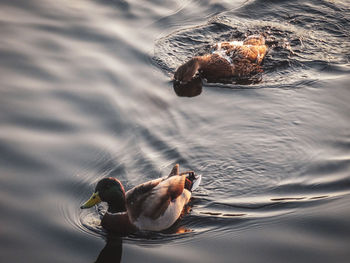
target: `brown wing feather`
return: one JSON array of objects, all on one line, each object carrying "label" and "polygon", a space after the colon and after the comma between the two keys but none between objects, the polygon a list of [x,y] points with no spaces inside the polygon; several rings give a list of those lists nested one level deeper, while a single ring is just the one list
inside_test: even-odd
[{"label": "brown wing feather", "polygon": [[144,215],[149,217],[155,219],[159,218],[167,209],[171,201],[176,199],[177,197],[181,195],[184,190],[185,183],[186,177],[185,175],[182,176],[175,176],[171,177],[164,181],[158,186],[163,188],[161,189],[154,189],[155,193],[150,199],[149,202],[153,202],[154,205],[150,206],[151,207]]},{"label": "brown wing feather", "polygon": [[141,213],[143,209],[143,206],[144,202],[149,196],[152,192],[152,189],[158,185],[162,180],[165,180],[162,178],[158,178],[160,179],[153,180],[137,186],[132,189],[129,190],[126,194],[126,205],[128,212],[129,216],[132,221],[137,219]]},{"label": "brown wing feather", "polygon": [[246,59],[253,63],[260,64],[262,61],[267,51],[267,46],[265,45],[248,46],[242,45],[244,46],[239,46],[235,47],[230,51],[232,60],[238,60]]},{"label": "brown wing feather", "polygon": [[179,175],[179,164],[176,164],[171,171],[168,177],[170,177],[174,176]]},{"label": "brown wing feather", "polygon": [[186,176],[184,175],[180,176],[176,176],[169,185],[168,192],[168,193],[170,196],[171,200],[177,199],[176,198],[180,195],[181,195],[184,189]]},{"label": "brown wing feather", "polygon": [[209,55],[203,56],[198,58],[200,62],[200,70],[202,75],[210,81],[217,79],[224,78],[232,77],[234,68],[232,66],[226,59],[222,57],[217,54],[211,54],[213,55]]},{"label": "brown wing feather", "polygon": [[164,195],[163,197],[157,200],[158,201],[156,205],[153,206],[151,210],[147,211],[145,211],[144,216],[146,216],[151,218],[154,220],[158,218],[162,215],[163,215],[166,210],[168,207],[171,201],[170,196],[168,195]]},{"label": "brown wing feather", "polygon": [[156,219],[163,215],[172,200],[176,199],[184,190],[186,175],[180,176],[174,176],[166,178],[163,178],[146,183],[138,186],[126,193],[126,203],[129,216],[132,221],[136,220],[141,215],[154,219]]}]

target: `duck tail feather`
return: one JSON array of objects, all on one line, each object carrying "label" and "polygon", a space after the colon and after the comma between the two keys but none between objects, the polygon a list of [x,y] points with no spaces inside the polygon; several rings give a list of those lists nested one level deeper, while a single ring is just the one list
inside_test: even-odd
[{"label": "duck tail feather", "polygon": [[201,175],[197,175],[193,172],[188,172],[188,174],[186,178],[185,184],[185,188],[191,192],[198,188],[199,184],[200,186],[201,179]]},{"label": "duck tail feather", "polygon": [[200,175],[195,175],[196,177],[193,181],[191,191],[192,191],[196,190],[199,186],[201,182],[202,176]]}]

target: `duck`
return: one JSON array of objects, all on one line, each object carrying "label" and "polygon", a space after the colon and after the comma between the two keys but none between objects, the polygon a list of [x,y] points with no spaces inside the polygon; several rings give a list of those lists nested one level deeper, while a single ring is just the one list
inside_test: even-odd
[{"label": "duck", "polygon": [[125,192],[123,185],[118,179],[111,177],[103,178],[98,182],[92,195],[80,208],[83,209],[91,208],[101,202],[105,202],[109,205],[107,211],[103,216],[101,220],[102,227],[108,231],[126,235],[138,231],[161,231],[170,228],[180,217],[186,205],[190,200],[192,192],[198,187],[201,181],[201,175],[196,175],[193,171],[179,172],[179,164],[176,164],[173,168],[168,176],[152,180],[141,184]]},{"label": "duck", "polygon": [[247,77],[262,71],[260,66],[268,51],[264,36],[260,35],[250,35],[242,41],[221,42],[212,46],[210,53],[202,56],[195,56],[177,68],[174,75],[174,81],[183,84],[185,84],[191,81],[196,75],[198,71],[201,76],[205,78],[210,82],[214,82],[234,77],[241,78]]}]

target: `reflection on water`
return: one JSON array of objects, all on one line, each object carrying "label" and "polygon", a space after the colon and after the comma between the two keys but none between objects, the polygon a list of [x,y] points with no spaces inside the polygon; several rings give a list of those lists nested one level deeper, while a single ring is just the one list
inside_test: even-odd
[{"label": "reflection on water", "polygon": [[96,263],[116,263],[121,262],[122,254],[122,238],[118,236],[112,235],[108,235],[106,238],[106,244],[104,248],[102,249],[95,262]]},{"label": "reflection on water", "polygon": [[183,84],[177,81],[174,81],[173,83],[173,87],[176,94],[177,95],[180,97],[192,97],[200,95],[202,91],[202,80],[200,77],[196,77],[187,83]]},{"label": "reflection on water", "polygon": [[[349,250],[350,151],[349,27],[350,15],[349,1],[263,1],[259,0],[243,1],[172,1],[99,1],[5,0],[0,3],[0,121],[0,223],[1,262],[69,262],[93,262],[101,251],[98,261],[112,260],[126,262],[232,262],[232,254],[237,262],[347,262],[350,257]],[[99,206],[89,211],[80,211],[79,206],[99,179],[108,176],[119,178],[127,190],[138,184],[165,175],[175,162],[203,175],[203,182],[193,196],[191,211],[183,216],[172,229],[161,233],[141,233],[122,238],[108,237],[99,224],[106,207]],[[171,81],[176,68],[191,57],[208,53],[212,43],[240,38],[257,33],[265,33],[271,48],[264,62],[262,75],[253,83],[216,84],[196,79],[184,87]]]}]

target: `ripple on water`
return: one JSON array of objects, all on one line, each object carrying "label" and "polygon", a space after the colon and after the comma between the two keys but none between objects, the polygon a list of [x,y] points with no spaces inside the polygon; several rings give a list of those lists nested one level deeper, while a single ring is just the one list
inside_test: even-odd
[{"label": "ripple on water", "polygon": [[[296,17],[279,15],[276,19],[264,18],[264,8],[262,11],[259,1],[253,1],[251,5],[259,5],[259,20],[255,20],[254,14],[249,15],[254,8],[249,9],[250,4],[246,5],[240,9],[224,13],[210,20],[207,24],[187,28],[172,33],[156,41],[153,61],[171,77],[176,68],[193,56],[209,53],[211,46],[215,43],[229,40],[244,39],[247,35],[258,34],[265,34],[269,50],[263,65],[264,72],[262,78],[258,77],[257,81],[248,81],[249,88],[274,87],[287,87],[294,88],[315,80],[320,77],[320,72],[326,70],[332,64],[344,65],[348,63],[348,56],[345,51],[350,48],[349,42],[342,40],[348,37],[348,31],[345,27],[348,18],[344,17],[344,12],[338,10],[340,16],[333,13],[325,28],[319,16],[310,17],[308,12],[315,13],[321,12],[328,17],[325,13],[328,9],[324,10],[321,5],[320,10],[313,6],[308,6]],[[247,85],[236,85],[226,84],[218,86],[233,88],[243,88]],[[344,74],[340,68],[338,73]],[[266,12],[270,14],[269,8]],[[242,17],[238,19],[237,15]]]},{"label": "ripple on water", "polygon": [[[263,219],[271,219],[293,212],[296,209],[307,209],[313,206],[334,200],[348,193],[350,188],[346,175],[349,165],[348,158],[317,159],[312,161],[314,165],[304,167],[299,177],[282,177],[276,178],[276,174],[267,181],[265,166],[261,164],[244,168],[239,167],[247,165],[244,155],[235,162],[229,159],[225,160],[222,156],[217,157],[222,161],[201,162],[202,158],[197,154],[197,161],[192,164],[200,173],[204,173],[202,184],[193,194],[193,198],[188,209],[188,213],[170,229],[161,233],[147,232],[141,232],[128,236],[124,240],[141,245],[150,245],[168,242],[188,242],[195,236],[208,233],[212,236],[239,231],[259,222]],[[83,187],[84,191],[76,191],[75,202],[70,202],[61,208],[66,220],[78,230],[94,236],[105,236],[105,232],[100,225],[101,217],[107,209],[103,203],[93,209],[81,210],[78,207],[91,192],[95,184],[103,176],[114,176],[115,169],[110,169],[115,161],[108,166],[111,158],[103,154],[94,165],[98,172],[98,176],[87,173],[79,178],[84,181],[76,185],[76,189]],[[127,185],[126,179],[123,175],[125,168],[115,173]],[[142,162],[147,163],[147,155],[138,155]],[[136,185],[141,180],[133,175],[133,181]],[[213,158],[209,153],[205,153],[209,159]],[[124,150],[129,152],[130,148],[126,146]],[[137,174],[141,171],[137,169],[133,171]],[[181,156],[181,150],[175,154]],[[297,151],[297,155],[306,155]],[[239,164],[244,158],[244,164]],[[163,169],[168,171],[170,166]],[[290,148],[290,144],[284,147]],[[150,177],[146,173],[145,178]],[[261,172],[261,177],[257,175]],[[223,176],[224,172],[228,176]],[[306,159],[305,162],[311,161]]]},{"label": "ripple on water", "polygon": [[[137,136],[132,138],[136,143],[132,146],[127,145],[110,156],[102,156],[93,169],[100,175],[87,177],[81,185],[84,189],[82,196],[88,196],[96,181],[103,176],[117,176],[129,187],[146,180],[152,179],[159,175],[162,163],[170,166],[174,159],[189,167],[190,161],[193,169],[204,174],[202,185],[194,195],[189,212],[169,230],[159,233],[141,232],[128,236],[125,240],[142,245],[149,245],[167,242],[187,242],[191,237],[209,232],[211,236],[238,231],[267,219],[285,215],[297,209],[306,209],[319,204],[332,201],[348,193],[350,188],[347,178],[348,160],[312,160],[309,152],[309,141],[298,136],[298,132],[303,132],[301,117],[292,115],[293,122],[290,126],[284,122],[289,116],[289,112],[279,113],[285,107],[271,108],[266,111],[266,119],[249,117],[249,122],[233,123],[231,116],[221,117],[220,122],[209,120],[210,112],[206,111],[203,115],[194,111],[172,112],[171,106],[160,102],[159,107],[167,118],[173,117],[171,125],[177,124],[176,130],[185,142],[187,147],[176,141],[177,137],[167,130],[168,119],[156,119],[152,125],[142,120],[137,123]],[[350,43],[340,41],[349,34],[342,26],[346,18],[346,12],[341,11],[344,16],[334,14],[325,27],[319,16],[308,16],[309,12],[324,14],[325,1],[319,7],[311,6],[296,15],[289,15],[282,11],[272,18],[270,9],[278,10],[279,2],[270,1],[266,10],[252,6],[256,5],[265,6],[259,1],[251,1],[241,9],[227,12],[213,18],[206,24],[179,30],[156,41],[153,61],[165,72],[171,76],[176,68],[190,57],[207,53],[214,42],[241,39],[248,35],[262,33],[266,35],[270,50],[264,63],[264,71],[262,81],[248,86],[244,85],[206,84],[211,87],[248,88],[294,88],[313,84],[320,74],[328,69],[340,74],[345,74],[349,71],[344,65],[348,60],[348,55],[344,53]],[[105,210],[104,206],[82,211],[76,206],[61,207],[68,222],[80,231],[96,236],[104,236],[105,232],[99,225],[101,216]],[[206,122],[213,125],[214,129],[203,126],[209,134],[203,139],[196,142],[189,131]],[[263,140],[251,140],[259,131],[259,124],[267,137]],[[235,136],[240,138],[233,147],[231,143],[227,146],[226,138],[232,140]],[[227,108],[220,106],[220,112],[214,112],[215,120]],[[259,10],[259,20],[254,20],[254,14],[252,10]],[[245,128],[246,133],[252,132],[251,136],[242,135],[240,128]],[[83,197],[77,197],[74,203],[79,204],[83,201]],[[147,102],[151,104],[161,100],[149,98]],[[153,125],[164,126],[162,131],[155,129]],[[257,146],[262,152],[251,150]],[[224,138],[217,142],[211,138]],[[284,103],[274,101],[274,106]],[[192,124],[187,125],[186,119],[191,120]],[[343,140],[339,147],[345,147]],[[295,8],[293,3],[285,2]],[[246,111],[251,105],[245,105]],[[191,117],[194,112],[197,119]],[[295,176],[286,176],[290,172]],[[308,31],[313,26],[313,32]],[[238,156],[236,160],[231,156]]]}]

